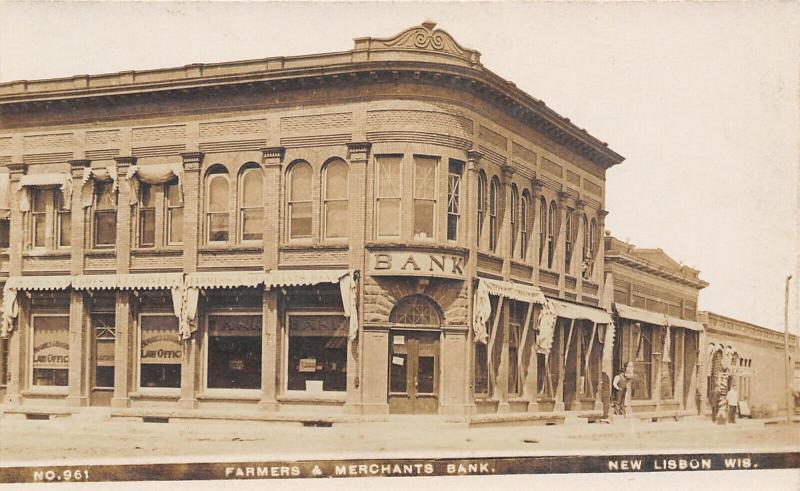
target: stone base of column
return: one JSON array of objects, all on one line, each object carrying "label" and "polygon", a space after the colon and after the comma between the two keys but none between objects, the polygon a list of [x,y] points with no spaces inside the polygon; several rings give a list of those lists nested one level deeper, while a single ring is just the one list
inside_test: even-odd
[{"label": "stone base of column", "polygon": [[497,406],[497,413],[509,413],[510,411],[510,405],[507,401],[505,402],[499,402]]},{"label": "stone base of column", "polygon": [[73,396],[71,395],[66,398],[66,402],[67,406],[74,407],[81,407],[88,406],[88,397],[84,396]]},{"label": "stone base of column", "polygon": [[196,398],[180,398],[178,401],[178,407],[182,409],[196,409],[198,406],[198,402]]},{"label": "stone base of column", "polygon": [[18,394],[7,394],[4,399],[3,402],[4,404],[13,405],[20,405],[21,401],[21,396]]},{"label": "stone base of column", "polygon": [[555,402],[554,405],[554,411],[557,412],[561,412],[565,411],[565,403],[563,402]]},{"label": "stone base of column", "polygon": [[540,410],[538,402],[529,402],[527,409],[528,414],[529,413],[533,413],[541,411]]},{"label": "stone base of column", "polygon": [[603,405],[601,401],[595,400],[594,403],[594,410],[597,411],[603,411]]},{"label": "stone base of column", "polygon": [[130,407],[131,400],[127,397],[113,397],[110,402],[111,407],[118,408],[126,408]]},{"label": "stone base of column", "polygon": [[258,407],[260,411],[271,412],[275,412],[279,411],[280,407],[280,403],[274,400],[262,400],[258,402]]},{"label": "stone base of column", "polygon": [[442,415],[455,415],[462,416],[472,414],[474,406],[469,404],[444,404],[440,406],[438,413]]},{"label": "stone base of column", "polygon": [[385,414],[389,414],[389,403],[359,403],[357,404],[346,404],[343,408],[345,414],[362,414],[366,415]]}]

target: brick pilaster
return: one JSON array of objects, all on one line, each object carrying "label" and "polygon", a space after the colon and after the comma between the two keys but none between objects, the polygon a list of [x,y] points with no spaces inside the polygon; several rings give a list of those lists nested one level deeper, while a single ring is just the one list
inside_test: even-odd
[{"label": "brick pilaster", "polygon": [[[19,182],[22,176],[26,173],[27,167],[24,163],[17,163],[6,166],[9,170],[10,180],[9,193],[11,193],[10,206],[10,240],[8,252],[9,256],[9,276],[16,276],[21,275],[22,267],[22,254],[24,246],[23,215],[19,208]],[[21,403],[22,375],[22,368],[25,358],[23,336],[23,303],[21,302],[15,328],[11,332],[7,341],[8,345],[8,355],[7,368],[9,373],[5,401],[12,405]]]},{"label": "brick pilaster", "polygon": [[281,224],[282,209],[279,190],[281,189],[282,177],[282,170],[285,151],[284,147],[272,147],[262,149],[264,176],[264,266],[266,270],[277,269],[279,261],[279,246],[282,241]]},{"label": "brick pilaster", "polygon": [[73,185],[71,200],[71,231],[70,242],[71,264],[70,269],[72,275],[77,275],[83,273],[85,262],[85,255],[86,245],[84,241],[87,209],[83,207],[82,197],[84,168],[91,166],[91,161],[83,159],[79,160],[71,160],[70,162]]},{"label": "brick pilaster", "polygon": [[202,165],[204,154],[200,152],[191,152],[181,154],[184,169],[182,186],[183,190],[183,268],[186,273],[196,272],[198,260],[198,244],[203,241],[200,235],[202,229],[200,213],[201,208],[199,200],[201,183],[200,172]]},{"label": "brick pilaster", "polygon": [[117,164],[118,182],[122,183],[120,184],[117,198],[116,247],[115,245],[116,257],[116,268],[118,273],[123,274],[129,273],[130,269],[131,235],[132,227],[131,228],[132,218],[131,207],[130,202],[132,190],[130,186],[125,178],[130,166],[135,165],[136,158],[127,156],[114,158]]},{"label": "brick pilaster", "polygon": [[474,340],[472,326],[474,299],[474,280],[477,276],[477,261],[480,237],[477,232],[478,225],[477,210],[478,183],[482,154],[476,150],[469,150],[467,154],[467,163],[465,176],[463,210],[467,228],[466,235],[466,243],[469,253],[466,266],[467,296],[469,301],[467,346],[465,353],[466,359],[464,364],[467,372],[464,380],[470,381],[465,385],[465,400],[470,412],[475,411],[474,394]]}]

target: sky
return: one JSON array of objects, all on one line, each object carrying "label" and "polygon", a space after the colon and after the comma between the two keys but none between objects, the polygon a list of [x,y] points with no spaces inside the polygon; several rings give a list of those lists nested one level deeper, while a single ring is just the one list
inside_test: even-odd
[{"label": "sky", "polygon": [[190,64],[350,50],[356,37],[388,37],[430,18],[462,45],[482,52],[481,63],[606,142],[627,160],[607,173],[606,228],[615,236],[643,248],[659,247],[676,260],[700,270],[702,278],[712,284],[700,293],[700,308],[783,331],[785,278],[793,273],[789,328],[798,333],[800,257],[800,47],[800,4],[794,2],[710,3],[695,2],[633,3],[400,3],[236,3],[232,2],[78,3],[0,3],[0,82],[186,65]]}]

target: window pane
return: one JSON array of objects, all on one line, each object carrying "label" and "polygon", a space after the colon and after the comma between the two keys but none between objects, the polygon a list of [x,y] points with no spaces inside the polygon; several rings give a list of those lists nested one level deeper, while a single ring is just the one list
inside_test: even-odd
[{"label": "window pane", "polygon": [[45,231],[46,227],[45,222],[45,215],[36,213],[32,215],[33,222],[33,247],[45,247]]},{"label": "window pane", "polygon": [[437,159],[429,157],[420,157],[418,156],[414,158],[415,165],[414,186],[414,198],[435,199],[436,195],[436,171]]},{"label": "window pane", "polygon": [[402,188],[401,181],[401,157],[397,156],[383,156],[378,159],[378,197],[400,197]]},{"label": "window pane", "polygon": [[95,212],[95,245],[113,245],[116,240],[116,214],[113,212]]},{"label": "window pane", "polygon": [[324,391],[345,391],[347,376],[347,331],[348,321],[340,316],[290,316],[289,333],[287,389],[313,392]]},{"label": "window pane", "polygon": [[243,190],[242,191],[242,206],[251,207],[263,206],[263,188],[261,172],[259,169],[250,169],[245,171],[242,181]]},{"label": "window pane", "polygon": [[151,208],[155,206],[155,202],[154,195],[151,185],[147,183],[141,183],[140,186],[141,203],[141,207],[146,208]]},{"label": "window pane", "polygon": [[59,230],[60,235],[59,238],[59,246],[66,247],[70,246],[71,242],[71,213],[59,213],[59,221],[60,219]]},{"label": "window pane", "polygon": [[335,201],[326,203],[325,230],[325,234],[326,238],[339,238],[347,236],[348,228],[348,201]]},{"label": "window pane", "polygon": [[213,212],[228,211],[228,185],[227,176],[223,175],[213,175],[209,185],[209,198],[208,211]]},{"label": "window pane", "polygon": [[326,169],[326,187],[325,192],[326,199],[348,199],[348,167],[346,163],[342,161],[337,161],[329,164]]},{"label": "window pane", "polygon": [[67,379],[69,356],[69,316],[34,316],[33,321],[33,385],[40,386],[67,386]]},{"label": "window pane", "polygon": [[415,200],[414,205],[414,238],[428,238],[433,237],[433,229],[435,204],[433,201],[423,200]]},{"label": "window pane", "polygon": [[0,219],[0,248],[8,248],[10,244],[9,243],[10,224],[10,220],[6,219]]},{"label": "window pane", "polygon": [[146,245],[153,246],[155,239],[155,210],[142,210],[140,213],[140,245]]},{"label": "window pane", "polygon": [[434,356],[419,356],[418,361],[418,379],[417,394],[430,394],[434,393],[434,385],[435,371]]},{"label": "window pane", "polygon": [[242,213],[242,240],[260,240],[263,236],[263,209],[254,209],[244,210]]},{"label": "window pane", "polygon": [[209,316],[208,322],[209,328],[208,365],[207,384],[208,388],[226,388],[257,389],[261,388],[261,316],[249,315],[247,316]]},{"label": "window pane", "polygon": [[32,200],[32,212],[45,212],[46,206],[46,197],[49,193],[44,190],[31,190]]},{"label": "window pane", "polygon": [[458,222],[459,216],[450,214],[448,215],[447,232],[447,240],[457,240]]},{"label": "window pane", "polygon": [[310,165],[304,163],[295,165],[291,170],[290,183],[291,184],[290,197],[291,201],[311,201],[311,177],[312,171]]},{"label": "window pane", "polygon": [[383,236],[399,236],[400,220],[400,200],[379,200],[378,221],[378,235]]},{"label": "window pane", "polygon": [[291,227],[291,238],[311,237],[312,219],[311,214],[312,210],[312,206],[310,202],[306,203],[293,203],[290,208],[291,218],[290,229]]},{"label": "window pane", "polygon": [[115,199],[112,184],[113,183],[95,182],[95,189],[96,209],[113,209],[115,205]]},{"label": "window pane", "polygon": [[177,320],[173,315],[155,316],[150,315],[141,317],[140,387],[180,387],[182,348],[178,335]]},{"label": "window pane", "polygon": [[488,370],[487,347],[484,343],[480,343],[475,344],[474,377],[474,391],[476,395],[480,394],[484,395],[488,393]]},{"label": "window pane", "polygon": [[183,219],[183,208],[173,208],[168,210],[168,230],[169,234],[168,241],[171,244],[182,243]]},{"label": "window pane", "polygon": [[165,185],[165,193],[167,201],[168,206],[173,207],[178,206],[182,206],[182,202],[181,197],[177,183],[173,184],[169,184]]},{"label": "window pane", "polygon": [[228,241],[228,222],[229,216],[225,213],[218,213],[216,214],[209,215],[209,241],[213,242],[222,241]]}]

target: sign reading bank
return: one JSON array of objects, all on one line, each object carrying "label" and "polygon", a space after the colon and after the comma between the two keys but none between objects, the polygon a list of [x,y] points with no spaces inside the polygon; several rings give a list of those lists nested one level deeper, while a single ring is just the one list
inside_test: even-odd
[{"label": "sign reading bank", "polygon": [[437,252],[395,251],[381,251],[370,253],[368,274],[375,276],[416,276],[458,279],[464,279],[465,261],[464,256]]}]

